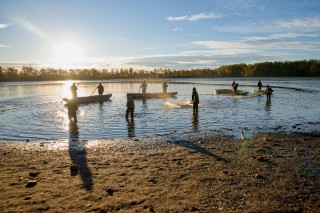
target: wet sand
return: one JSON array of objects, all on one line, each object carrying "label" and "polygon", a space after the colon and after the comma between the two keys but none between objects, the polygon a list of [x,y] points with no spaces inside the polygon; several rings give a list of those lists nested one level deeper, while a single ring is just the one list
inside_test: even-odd
[{"label": "wet sand", "polygon": [[143,139],[92,141],[79,141],[76,136],[65,142],[21,143],[0,143],[0,191],[1,195],[0,204],[0,212],[9,212],[123,212],[317,212],[320,208],[320,136],[262,134],[254,138],[242,140],[226,136],[215,136],[193,139],[163,141],[155,139],[151,142]]}]

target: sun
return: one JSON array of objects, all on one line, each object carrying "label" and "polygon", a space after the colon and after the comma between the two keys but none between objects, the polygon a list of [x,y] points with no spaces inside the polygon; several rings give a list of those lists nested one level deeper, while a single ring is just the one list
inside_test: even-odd
[{"label": "sun", "polygon": [[63,41],[52,45],[52,58],[51,56],[50,62],[60,67],[70,67],[80,63],[84,61],[84,55],[82,47],[77,43],[73,41]]}]

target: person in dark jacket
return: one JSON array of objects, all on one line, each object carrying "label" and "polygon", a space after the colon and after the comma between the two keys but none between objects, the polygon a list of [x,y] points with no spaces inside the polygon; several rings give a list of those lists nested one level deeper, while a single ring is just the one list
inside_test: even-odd
[{"label": "person in dark jacket", "polygon": [[72,96],[72,99],[76,99],[77,97],[77,89],[78,89],[76,85],[75,84],[74,82],[70,88]]},{"label": "person in dark jacket", "polygon": [[199,101],[199,97],[195,87],[193,88],[192,97],[192,101],[191,101],[193,104],[193,111],[194,113],[198,113],[198,107]]},{"label": "person in dark jacket", "polygon": [[127,106],[126,115],[126,119],[127,117],[128,119],[129,113],[131,113],[131,118],[133,118],[134,114],[134,110],[135,106],[134,104],[134,100],[132,96],[128,96],[127,99]]},{"label": "person in dark jacket", "polygon": [[268,85],[266,87],[265,93],[267,97],[267,101],[271,101],[271,96],[273,91],[271,87]]},{"label": "person in dark jacket", "polygon": [[235,83],[235,81],[233,81],[232,86],[233,90],[235,94],[237,93],[238,83]]},{"label": "person in dark jacket", "polygon": [[148,84],[144,81],[146,80],[144,80],[141,85],[140,88],[142,88],[142,93],[146,93],[147,85]]},{"label": "person in dark jacket", "polygon": [[104,90],[104,86],[100,83],[97,88],[98,90],[98,94],[101,95],[103,94]]},{"label": "person in dark jacket", "polygon": [[261,91],[262,85],[262,81],[261,83],[260,79],[257,85],[259,89],[259,91]]},{"label": "person in dark jacket", "polygon": [[167,93],[167,90],[168,86],[167,82],[164,82],[162,86],[163,88],[163,93]]}]

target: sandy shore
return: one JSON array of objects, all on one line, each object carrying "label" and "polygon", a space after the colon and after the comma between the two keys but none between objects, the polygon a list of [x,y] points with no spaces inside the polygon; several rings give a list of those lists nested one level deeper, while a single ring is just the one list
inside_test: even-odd
[{"label": "sandy shore", "polygon": [[114,212],[118,211],[123,212],[317,212],[320,208],[320,140],[319,136],[262,134],[251,139],[242,140],[224,136],[215,136],[186,140],[164,141],[156,140],[147,142],[142,139],[133,139],[129,141],[114,140],[102,141],[80,141],[75,137],[64,143],[60,142],[27,143],[21,144],[0,142],[0,191],[1,195],[0,204],[0,212]]}]

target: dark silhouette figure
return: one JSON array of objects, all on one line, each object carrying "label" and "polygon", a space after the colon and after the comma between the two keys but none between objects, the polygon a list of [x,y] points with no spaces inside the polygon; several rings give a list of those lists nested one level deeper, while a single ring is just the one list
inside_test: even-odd
[{"label": "dark silhouette figure", "polygon": [[164,82],[162,85],[163,89],[163,93],[167,93],[167,90],[168,86],[167,82]]},{"label": "dark silhouette figure", "polygon": [[267,97],[267,101],[271,101],[271,96],[273,91],[271,87],[268,85],[266,87],[265,93]]},{"label": "dark silhouette figure", "polygon": [[103,94],[104,90],[104,86],[100,83],[97,88],[98,90],[98,94],[101,95]]},{"label": "dark silhouette figure", "polygon": [[77,97],[77,89],[78,89],[76,85],[75,84],[74,82],[70,88],[72,96],[72,99],[76,99]]},{"label": "dark silhouette figure", "polygon": [[134,100],[132,96],[127,96],[127,105],[126,103],[127,107],[126,114],[126,118],[128,118],[130,112],[131,115],[131,118],[133,118],[134,114],[134,110],[135,106],[134,104]]},{"label": "dark silhouette figure", "polygon": [[142,93],[146,93],[147,85],[148,84],[144,81],[146,80],[144,80],[141,85],[140,88],[142,88]]},{"label": "dark silhouette figure", "polygon": [[79,130],[77,124],[73,122],[70,122],[69,127],[69,154],[73,165],[70,166],[70,172],[72,176],[80,175],[83,185],[83,186],[86,190],[91,191],[93,187],[92,175],[90,170],[88,166],[87,156],[85,147],[85,143],[79,140]]},{"label": "dark silhouette figure", "polygon": [[195,87],[193,88],[192,97],[192,101],[191,101],[193,104],[193,111],[194,113],[198,113],[198,107],[199,101],[199,97]]},{"label": "dark silhouette figure", "polygon": [[68,111],[68,117],[70,122],[78,123],[77,122],[77,113],[76,113],[78,109],[78,105],[76,101],[77,100],[71,100],[73,101],[69,101],[67,105]]},{"label": "dark silhouette figure", "polygon": [[259,91],[261,91],[262,85],[262,81],[261,83],[260,79],[257,85],[259,89]]},{"label": "dark silhouette figure", "polygon": [[238,83],[235,83],[235,81],[233,81],[232,86],[233,90],[235,94],[237,93]]}]

